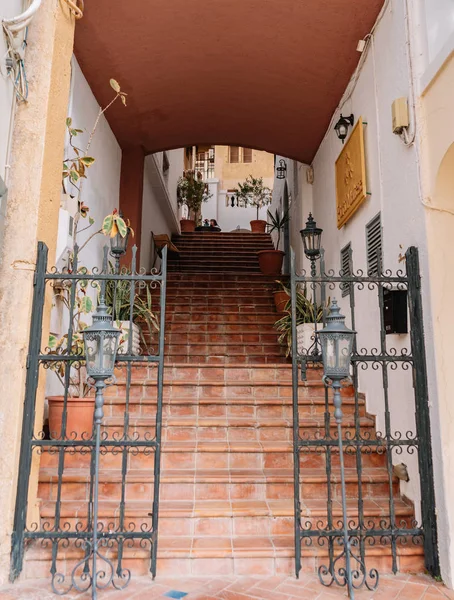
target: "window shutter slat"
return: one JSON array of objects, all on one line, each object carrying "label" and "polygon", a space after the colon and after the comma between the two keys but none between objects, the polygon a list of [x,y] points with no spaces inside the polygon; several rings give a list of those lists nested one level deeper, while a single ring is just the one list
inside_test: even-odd
[{"label": "window shutter slat", "polygon": [[380,268],[382,265],[382,236],[381,215],[379,212],[366,226],[366,244],[367,266],[368,274],[373,276],[378,275]]}]

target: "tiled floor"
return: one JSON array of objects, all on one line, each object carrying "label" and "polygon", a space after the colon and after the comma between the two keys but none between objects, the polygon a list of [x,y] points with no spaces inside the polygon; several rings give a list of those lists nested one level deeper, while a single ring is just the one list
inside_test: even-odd
[{"label": "tiled floor", "polygon": [[[127,589],[122,592],[111,589],[98,591],[98,600],[166,600],[170,599],[199,600],[332,600],[346,597],[345,588],[323,588],[316,577],[303,574],[299,580],[284,576],[271,577],[203,578],[191,578],[181,579],[159,578],[154,582],[147,578],[137,578],[131,582]],[[399,575],[381,577],[378,589],[374,592],[363,590],[355,592],[355,600],[440,600],[447,599],[454,600],[454,592],[435,582],[431,578],[423,576]],[[55,596],[51,591],[48,581],[39,580],[20,583],[0,589],[0,600],[49,600],[54,598],[89,600],[92,594],[75,592],[62,596]]]}]

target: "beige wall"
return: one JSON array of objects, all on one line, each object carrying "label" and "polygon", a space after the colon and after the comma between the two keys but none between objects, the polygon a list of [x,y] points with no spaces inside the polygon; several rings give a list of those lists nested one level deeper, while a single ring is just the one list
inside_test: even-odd
[{"label": "beige wall", "polygon": [[[255,177],[264,177],[264,184],[272,188],[274,179],[274,155],[263,151],[253,150],[252,155],[252,163],[229,163],[229,146],[215,146],[215,178],[220,180],[219,187],[220,190],[229,190],[237,187],[238,182],[243,182],[247,176],[251,175]],[[242,158],[242,149],[240,149],[240,161]]]},{"label": "beige wall", "polygon": [[454,56],[451,55],[423,93],[422,102],[424,129],[422,136],[422,150],[423,200],[425,207],[430,270],[430,281],[437,380],[439,401],[438,408],[438,422],[432,422],[432,430],[438,434],[441,441],[440,456],[434,456],[435,470],[442,465],[444,488],[444,502],[438,505],[440,555],[443,579],[453,585],[454,579],[454,410],[451,373],[454,362],[454,321],[452,317],[454,297],[454,255],[452,243],[454,228]]},{"label": "beige wall", "polygon": [[[5,232],[0,252],[0,326],[8,341],[0,346],[0,438],[2,442],[0,465],[0,583],[6,582],[8,575],[20,445],[33,284],[37,242],[41,240],[48,244],[50,261],[54,260],[61,189],[61,173],[70,78],[70,62],[73,48],[74,18],[70,14],[65,3],[44,0],[30,25],[26,56],[26,62],[29,84],[29,101],[18,107],[13,134],[8,201],[5,222]],[[43,327],[43,340],[48,336],[50,305],[48,301]],[[37,414],[42,410],[42,405],[37,407]]]}]

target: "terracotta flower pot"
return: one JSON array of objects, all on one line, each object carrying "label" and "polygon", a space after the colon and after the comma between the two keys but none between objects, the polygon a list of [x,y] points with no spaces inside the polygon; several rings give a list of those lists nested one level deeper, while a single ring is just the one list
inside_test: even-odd
[{"label": "terracotta flower pot", "polygon": [[[94,408],[95,405],[93,397],[87,397],[83,398],[77,397],[67,397],[67,410],[66,437],[72,437],[76,432],[76,439],[82,439],[82,433],[84,438],[88,438],[92,436]],[[49,411],[49,425],[50,437],[53,439],[59,438],[61,434],[64,400],[64,396],[51,396],[46,399],[48,399]]]},{"label": "terracotta flower pot", "polygon": [[196,223],[194,220],[186,219],[181,219],[180,222],[181,231],[182,233],[187,232],[193,232],[195,231]]},{"label": "terracotta flower pot", "polygon": [[274,292],[274,299],[276,307],[277,312],[279,313],[283,313],[285,312],[285,308],[290,298],[288,294],[284,291],[283,290],[279,290]]},{"label": "terracotta flower pot", "polygon": [[282,268],[283,260],[285,253],[279,250],[264,250],[257,252],[258,255],[259,265],[261,272],[266,275],[280,275]]},{"label": "terracotta flower pot", "polygon": [[252,233],[264,233],[266,232],[266,228],[267,222],[263,220],[251,220],[250,223]]}]

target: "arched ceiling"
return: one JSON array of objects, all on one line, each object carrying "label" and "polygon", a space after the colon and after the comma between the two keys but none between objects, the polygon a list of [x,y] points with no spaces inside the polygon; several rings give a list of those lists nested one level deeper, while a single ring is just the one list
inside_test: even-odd
[{"label": "arched ceiling", "polygon": [[357,42],[370,32],[384,0],[89,0],[85,5],[84,17],[76,26],[76,56],[93,91],[102,106],[112,97],[108,78],[116,78],[129,96],[126,110],[119,103],[110,109],[107,117],[122,148],[139,144],[148,152],[196,144],[215,143],[247,146],[270,151],[310,164],[323,137],[331,117],[358,61]]}]

